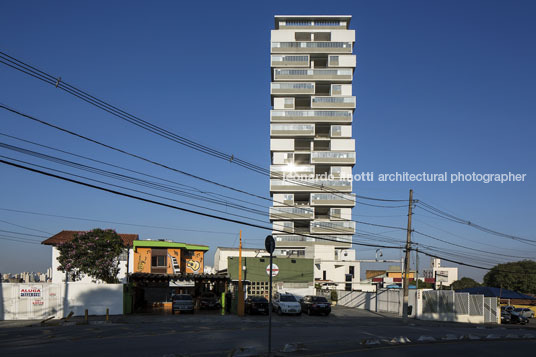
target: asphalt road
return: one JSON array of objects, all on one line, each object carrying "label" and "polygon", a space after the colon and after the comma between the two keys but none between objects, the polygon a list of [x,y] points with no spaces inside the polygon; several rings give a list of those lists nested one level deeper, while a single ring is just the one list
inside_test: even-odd
[{"label": "asphalt road", "polygon": [[[90,325],[82,324],[79,318],[66,325],[54,321],[44,326],[20,322],[0,322],[0,356],[40,356],[44,355],[65,356],[115,356],[119,355],[146,356],[252,356],[267,355],[267,316],[248,316],[241,318],[234,315],[221,316],[215,312],[203,312],[192,315],[137,315],[112,317],[112,323],[104,324],[101,317],[90,317]],[[484,356],[504,356],[512,352],[533,355],[536,347],[536,329],[530,325],[523,327],[517,325],[497,326],[479,326],[465,324],[411,320],[406,323],[396,316],[334,306],[331,316],[273,316],[273,350],[277,355],[340,356],[371,355],[378,356]],[[417,342],[421,335],[436,341]],[[407,338],[412,342],[400,343]]]}]

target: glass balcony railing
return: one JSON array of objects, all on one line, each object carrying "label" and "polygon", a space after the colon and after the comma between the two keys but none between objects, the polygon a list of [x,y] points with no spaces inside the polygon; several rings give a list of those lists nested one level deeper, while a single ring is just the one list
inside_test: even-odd
[{"label": "glass balcony railing", "polygon": [[355,164],[356,160],[356,152],[348,152],[326,151],[315,151],[311,153],[311,164],[326,163],[332,163],[336,164],[340,163],[351,164]]},{"label": "glass balcony railing", "polygon": [[309,67],[309,55],[271,55],[271,67],[285,67],[289,66],[300,67]]},{"label": "glass balcony railing", "polygon": [[315,84],[307,82],[275,82],[277,83],[271,82],[271,94],[274,95],[280,94],[284,95],[289,94],[297,94],[310,95],[315,94]]},{"label": "glass balcony railing", "polygon": [[351,42],[334,42],[323,41],[319,42],[271,42],[271,49],[272,53],[298,53],[302,52],[307,53],[352,53],[353,47]]},{"label": "glass balcony railing", "polygon": [[344,192],[352,192],[352,182],[344,180],[309,180],[287,179],[286,180],[280,179],[270,179],[270,191],[275,192],[320,192],[326,190],[334,190]]},{"label": "glass balcony railing", "polygon": [[314,208],[304,207],[297,207],[277,206],[275,207],[270,207],[269,212],[269,216],[270,220],[298,220],[300,219],[305,220],[309,220],[314,219]]},{"label": "glass balcony railing", "polygon": [[314,238],[306,237],[298,235],[277,235],[273,234],[275,235],[273,236],[277,243],[278,242],[314,242],[315,240]]},{"label": "glass balcony railing", "polygon": [[321,122],[344,123],[352,123],[353,112],[350,110],[272,110],[270,113],[270,118],[272,122]]},{"label": "glass balcony railing", "polygon": [[312,221],[310,224],[310,229],[311,233],[343,234],[355,233],[355,222],[351,221]]},{"label": "glass balcony railing", "polygon": [[311,176],[312,177],[315,173],[315,167],[311,165],[296,165],[271,165],[270,168],[271,177],[276,178],[282,178],[283,176],[288,177],[301,177],[305,176],[307,177]]},{"label": "glass balcony railing", "polygon": [[312,80],[319,81],[323,80],[332,81],[336,81],[351,82],[353,77],[353,70],[349,68],[330,69],[326,68],[310,69],[296,69],[276,68],[274,71],[274,80]]},{"label": "glass balcony railing", "polygon": [[355,196],[351,194],[333,193],[312,193],[310,197],[310,202],[311,206],[347,206],[351,207],[355,206]]},{"label": "glass balcony railing", "polygon": [[311,99],[311,108],[315,109],[318,108],[356,108],[356,98],[353,96],[345,97],[339,96],[341,97],[321,96],[312,96]]},{"label": "glass balcony railing", "polygon": [[270,132],[271,136],[315,136],[315,124],[270,124]]}]

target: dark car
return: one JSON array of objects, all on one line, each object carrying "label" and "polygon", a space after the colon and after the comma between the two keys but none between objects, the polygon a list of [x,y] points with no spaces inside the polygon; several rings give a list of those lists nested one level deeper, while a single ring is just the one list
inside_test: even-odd
[{"label": "dark car", "polygon": [[331,305],[329,301],[325,297],[308,295],[301,299],[300,304],[301,302],[302,312],[309,314],[307,315],[318,314],[329,315],[331,311]]},{"label": "dark car", "polygon": [[214,293],[208,292],[201,294],[201,295],[199,299],[199,305],[200,309],[219,309],[221,306],[220,302],[218,298]]},{"label": "dark car", "polygon": [[[506,323],[519,324],[523,325],[528,323],[529,322],[528,318],[524,317],[518,313],[514,311],[506,312],[508,311],[505,311],[501,312],[501,323]],[[508,314],[510,314],[509,319],[505,316],[503,315]]]},{"label": "dark car", "polygon": [[176,311],[183,312],[188,312],[193,313],[194,311],[194,302],[192,296],[188,294],[177,294],[172,296],[172,314],[175,314]]},{"label": "dark car", "polygon": [[268,315],[269,311],[269,303],[267,299],[265,297],[261,296],[250,296],[246,299],[245,304],[245,312],[249,314],[255,314],[255,313]]},{"label": "dark car", "polygon": [[511,317],[510,313],[506,311],[502,311],[501,314],[501,324],[507,324],[511,323]]}]

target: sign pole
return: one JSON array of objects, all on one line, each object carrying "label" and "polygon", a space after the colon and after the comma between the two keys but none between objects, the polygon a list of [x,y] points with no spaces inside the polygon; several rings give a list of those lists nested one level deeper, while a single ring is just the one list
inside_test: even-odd
[{"label": "sign pole", "polygon": [[268,305],[269,313],[268,336],[268,356],[271,356],[271,342],[272,336],[271,332],[272,328],[272,292],[273,258],[273,253],[275,249],[275,241],[271,235],[266,237],[265,246],[266,250],[270,253],[269,278],[269,307]]}]

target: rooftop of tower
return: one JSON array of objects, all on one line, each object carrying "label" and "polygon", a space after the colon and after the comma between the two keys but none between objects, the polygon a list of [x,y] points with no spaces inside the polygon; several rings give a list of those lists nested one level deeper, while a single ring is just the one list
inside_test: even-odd
[{"label": "rooftop of tower", "polygon": [[349,26],[352,16],[350,15],[275,15],[274,17],[275,25],[275,29],[279,29],[280,21],[293,21],[297,22],[312,21],[316,21],[324,23],[332,21],[337,21],[345,23],[345,29],[349,28]]}]

